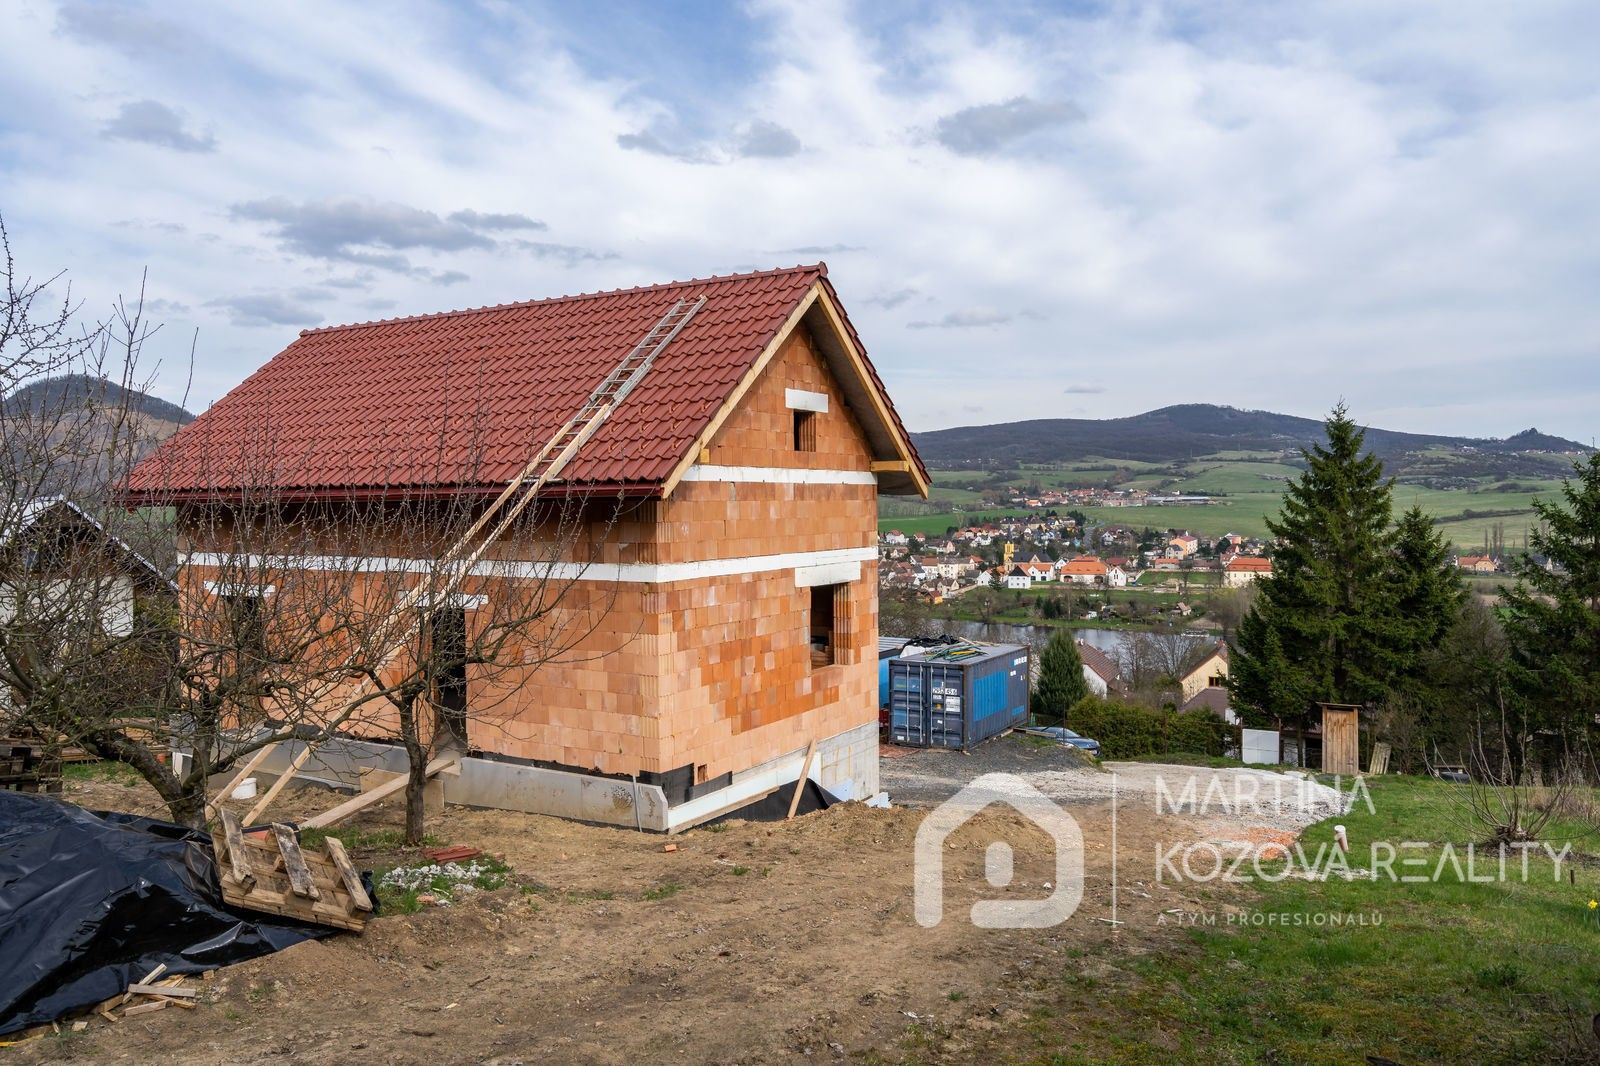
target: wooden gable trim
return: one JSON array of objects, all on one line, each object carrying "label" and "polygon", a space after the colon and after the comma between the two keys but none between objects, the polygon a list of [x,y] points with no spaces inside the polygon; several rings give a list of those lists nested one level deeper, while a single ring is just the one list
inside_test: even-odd
[{"label": "wooden gable trim", "polygon": [[688,469],[699,461],[718,431],[732,414],[821,294],[821,285],[818,281],[810,287],[737,385],[732,391],[662,484],[659,495],[663,498],[670,497]]},{"label": "wooden gable trim", "polygon": [[879,422],[887,430],[894,442],[899,461],[906,463],[906,470],[922,498],[928,498],[930,486],[914,457],[915,453],[907,436],[902,432],[890,410],[883,392],[875,385],[865,363],[864,354],[854,342],[851,333],[844,323],[840,311],[825,291],[817,304],[826,316],[838,340],[850,359],[851,364],[864,390],[868,393]]},{"label": "wooden gable trim", "polygon": [[860,384],[871,400],[874,414],[893,439],[899,458],[892,460],[873,460],[871,470],[875,473],[904,473],[910,476],[922,498],[928,497],[929,486],[913,457],[909,440],[898,429],[881,391],[873,383],[863,361],[862,353],[852,341],[836,306],[818,281],[808,290],[758,357],[663,483],[660,492],[662,498],[670,497],[691,466],[708,458],[710,443],[812,308],[820,309],[840,347],[846,352]]}]

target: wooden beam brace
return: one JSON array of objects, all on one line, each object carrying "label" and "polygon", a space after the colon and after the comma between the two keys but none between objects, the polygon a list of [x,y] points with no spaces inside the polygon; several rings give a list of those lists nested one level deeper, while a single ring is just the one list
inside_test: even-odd
[{"label": "wooden beam brace", "polygon": [[808,745],[805,758],[800,776],[796,784],[785,820],[791,820],[795,815],[806,783],[809,777],[809,773],[816,751],[817,741],[814,737]]},{"label": "wooden beam brace", "polygon": [[268,744],[257,750],[243,768],[232,777],[207,804],[205,814],[207,823],[214,817],[223,800],[229,798],[234,790],[269,757],[276,748],[277,743]]},{"label": "wooden beam brace", "polygon": [[[353,798],[333,808],[302,823],[302,828],[325,828],[334,825],[400,791],[406,787],[410,775],[404,774],[362,795]],[[434,760],[424,770],[425,779],[459,764],[459,754],[452,753]]]},{"label": "wooden beam brace", "polygon": [[882,460],[872,462],[870,468],[872,473],[911,473],[911,462],[904,460]]},{"label": "wooden beam brace", "polygon": [[279,775],[270,788],[247,813],[244,819],[245,824],[254,825],[257,821],[288,783],[293,779],[315,751],[316,745],[312,743],[306,743],[283,774]]}]

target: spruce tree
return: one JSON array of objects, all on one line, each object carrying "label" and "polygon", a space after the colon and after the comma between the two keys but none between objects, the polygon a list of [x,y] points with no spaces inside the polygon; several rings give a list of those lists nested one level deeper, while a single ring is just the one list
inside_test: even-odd
[{"label": "spruce tree", "polygon": [[1274,541],[1272,577],[1259,581],[1256,604],[1240,625],[1230,664],[1230,686],[1248,721],[1300,715],[1316,702],[1368,703],[1382,696],[1402,657],[1405,628],[1392,605],[1395,533],[1390,528],[1392,482],[1385,478],[1380,460],[1364,450],[1364,435],[1339,404],[1325,422],[1326,442],[1302,451],[1307,471],[1288,485],[1280,514],[1266,522]]},{"label": "spruce tree", "polygon": [[1416,674],[1427,651],[1438,647],[1458,618],[1467,593],[1454,564],[1450,546],[1420,507],[1415,505],[1404,513],[1394,533],[1394,571],[1391,578],[1390,606],[1395,616],[1397,641],[1393,649],[1395,674],[1422,681]]},{"label": "spruce tree", "polygon": [[1575,478],[1563,480],[1562,500],[1532,502],[1541,526],[1528,538],[1532,554],[1521,557],[1512,567],[1518,583],[1503,594],[1504,628],[1512,653],[1513,673],[1528,698],[1534,719],[1528,726],[1551,730],[1559,735],[1569,750],[1582,749],[1600,713],[1600,452],[1574,465]]},{"label": "spruce tree", "polygon": [[1081,657],[1070,631],[1058,628],[1052,635],[1041,654],[1038,686],[1035,692],[1035,712],[1065,722],[1067,710],[1087,696],[1089,691]]}]

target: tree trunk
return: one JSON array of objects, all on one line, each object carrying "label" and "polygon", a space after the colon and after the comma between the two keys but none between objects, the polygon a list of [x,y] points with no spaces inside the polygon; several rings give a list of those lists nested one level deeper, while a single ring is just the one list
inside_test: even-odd
[{"label": "tree trunk", "polygon": [[407,786],[405,790],[406,808],[404,843],[409,846],[418,846],[423,842],[425,823],[424,798],[428,752],[421,740],[418,717],[414,699],[406,701],[399,714],[401,738],[407,754],[408,768]]}]

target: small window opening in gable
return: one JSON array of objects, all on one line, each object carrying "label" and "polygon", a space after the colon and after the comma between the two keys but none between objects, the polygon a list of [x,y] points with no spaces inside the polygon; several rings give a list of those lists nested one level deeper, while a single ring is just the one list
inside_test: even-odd
[{"label": "small window opening in gable", "polygon": [[793,419],[793,436],[794,450],[798,452],[815,452],[817,445],[817,412],[795,409],[792,413]]},{"label": "small window opening in gable", "polygon": [[810,663],[813,668],[831,665],[839,661],[837,621],[840,612],[836,610],[837,602],[846,586],[840,585],[817,585],[811,587],[809,621]]},{"label": "small window opening in gable", "polygon": [[1209,687],[1224,687],[1227,683],[1226,677],[1221,675],[1212,675],[1208,680]]}]

